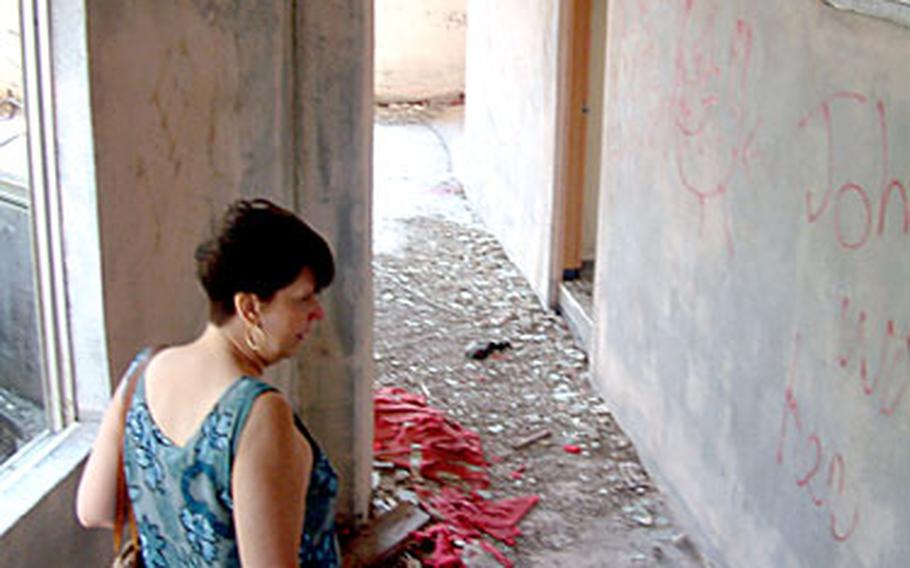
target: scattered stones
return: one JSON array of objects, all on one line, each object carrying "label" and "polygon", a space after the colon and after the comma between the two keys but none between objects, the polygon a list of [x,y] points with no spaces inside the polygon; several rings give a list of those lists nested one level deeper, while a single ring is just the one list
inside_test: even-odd
[{"label": "scattered stones", "polygon": [[577,403],[570,406],[568,411],[570,415],[574,416],[578,416],[584,414],[588,410],[588,406],[583,403]]},{"label": "scattered stones", "polygon": [[[432,395],[433,404],[482,435],[491,474],[490,496],[540,494],[541,501],[521,525],[524,535],[508,554],[516,566],[535,565],[544,552],[561,549],[568,554],[580,528],[596,518],[616,517],[617,530],[651,533],[657,547],[657,533],[675,531],[652,483],[638,461],[635,449],[603,400],[592,393],[586,354],[575,342],[562,319],[545,309],[495,239],[485,230],[458,194],[434,193],[432,214],[393,218],[374,218],[375,231],[397,231],[400,246],[393,253],[376,253],[373,264],[375,299],[375,360],[378,384],[405,387],[416,394]],[[374,491],[373,507],[386,510],[434,483],[403,471],[376,466],[381,477],[390,479]],[[626,547],[621,557],[628,559],[637,552],[643,565],[674,562],[687,543],[664,540],[659,559],[652,546]],[[408,550],[395,567],[412,566],[420,551]],[[468,565],[483,566],[472,554],[468,545],[462,552]],[[698,566],[694,560],[680,566]]]},{"label": "scattered stones", "polygon": [[625,513],[630,520],[641,526],[650,527],[654,525],[654,517],[641,503],[635,502],[622,508],[623,513]]}]

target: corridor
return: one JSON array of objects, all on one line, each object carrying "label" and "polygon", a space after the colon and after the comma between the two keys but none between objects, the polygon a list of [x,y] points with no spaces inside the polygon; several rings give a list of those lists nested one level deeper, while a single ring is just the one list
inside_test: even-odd
[{"label": "corridor", "polygon": [[[682,528],[675,524],[659,490],[642,467],[634,447],[600,397],[590,391],[587,359],[561,317],[543,308],[527,282],[471,211],[451,167],[459,158],[461,107],[430,108],[401,105],[378,110],[374,134],[374,267],[376,306],[375,340],[376,388],[399,387],[422,397],[466,428],[479,433],[489,465],[490,487],[480,494],[486,499],[538,495],[541,500],[518,525],[523,534],[513,549],[499,545],[517,566],[701,566],[698,554]],[[437,487],[432,481],[416,482],[405,468],[392,469],[380,461],[375,464],[373,507],[377,513],[392,507],[398,500],[415,500],[418,487]],[[461,552],[470,566],[499,566],[474,543],[468,543]],[[468,352],[491,342],[510,345],[482,359],[469,358]],[[420,556],[415,544],[399,563]]]}]

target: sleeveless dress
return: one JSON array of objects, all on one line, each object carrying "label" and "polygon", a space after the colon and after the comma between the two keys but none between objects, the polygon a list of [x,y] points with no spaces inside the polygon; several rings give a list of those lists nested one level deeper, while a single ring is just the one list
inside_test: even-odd
[{"label": "sleeveless dress", "polygon": [[[227,388],[194,435],[182,446],[177,446],[165,436],[152,419],[145,395],[145,374],[139,377],[127,416],[124,440],[124,466],[129,494],[136,519],[145,567],[208,566],[240,566],[240,562],[233,518],[231,479],[232,464],[241,433],[254,401],[260,394],[277,389],[255,378],[244,376]],[[296,425],[313,449],[313,466],[306,497],[306,510],[298,558],[300,566],[329,567],[341,566],[334,519],[334,504],[338,489],[337,476],[327,458],[300,420],[295,416]]]}]

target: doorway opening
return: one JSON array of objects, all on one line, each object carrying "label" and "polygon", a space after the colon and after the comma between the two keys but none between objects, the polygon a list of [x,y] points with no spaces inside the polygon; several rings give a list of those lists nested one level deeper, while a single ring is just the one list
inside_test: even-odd
[{"label": "doorway opening", "polygon": [[558,294],[559,308],[579,342],[590,354],[594,322],[594,292],[595,263],[597,256],[598,206],[600,186],[601,142],[602,138],[607,7],[607,0],[579,0],[573,3],[569,42],[569,59],[566,82],[568,103],[565,133],[565,170],[561,186],[564,198],[562,248],[562,276]]}]

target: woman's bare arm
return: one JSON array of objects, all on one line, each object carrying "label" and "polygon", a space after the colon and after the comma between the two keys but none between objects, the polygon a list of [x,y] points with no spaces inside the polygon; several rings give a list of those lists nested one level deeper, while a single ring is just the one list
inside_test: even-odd
[{"label": "woman's bare arm", "polygon": [[120,384],[105,413],[96,439],[83,471],[77,493],[76,510],[78,520],[85,528],[112,528],[114,524],[116,501],[117,475],[123,432],[122,417],[124,392],[124,384]]},{"label": "woman's bare arm", "polygon": [[296,567],[304,519],[306,490],[313,464],[312,449],[295,427],[292,410],[284,397],[275,391],[262,395],[256,400],[242,432],[232,470],[234,517],[240,557],[242,565],[253,567]]}]

